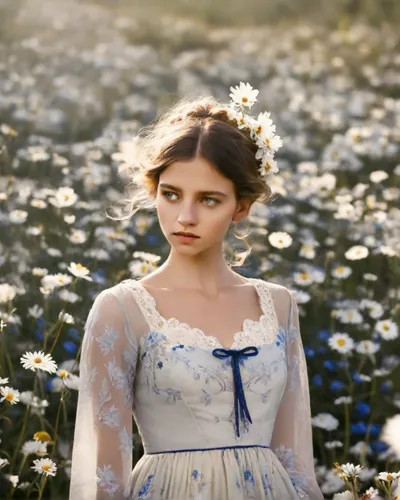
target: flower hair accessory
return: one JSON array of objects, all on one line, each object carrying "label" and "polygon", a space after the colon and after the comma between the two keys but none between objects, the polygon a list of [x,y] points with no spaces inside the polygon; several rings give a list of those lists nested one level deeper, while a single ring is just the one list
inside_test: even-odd
[{"label": "flower hair accessory", "polygon": [[259,173],[262,178],[266,178],[270,174],[278,172],[277,162],[274,159],[274,154],[283,144],[281,137],[275,134],[276,127],[270,117],[270,112],[265,112],[259,113],[257,119],[245,113],[246,108],[251,109],[256,101],[259,91],[255,89],[248,83],[240,82],[239,86],[229,88],[231,91],[231,103],[227,106],[220,106],[227,112],[228,118],[232,121],[236,121],[238,129],[246,129],[250,132],[250,136],[253,141],[259,148],[255,155],[256,159],[260,161]]}]

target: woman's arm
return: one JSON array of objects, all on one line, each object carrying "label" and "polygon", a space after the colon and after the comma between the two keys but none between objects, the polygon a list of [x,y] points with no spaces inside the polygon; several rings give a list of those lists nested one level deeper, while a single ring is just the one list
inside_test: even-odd
[{"label": "woman's arm", "polygon": [[132,467],[132,420],[133,386],[137,357],[137,345],[124,309],[111,288],[103,291],[97,296],[90,311],[86,322],[80,361],[80,380],[72,458],[69,500],[121,500],[129,494],[129,483]]},{"label": "woman's arm", "polygon": [[300,498],[315,500],[323,500],[323,496],[317,482],[314,467],[311,417],[308,378],[305,356],[300,333],[298,306],[292,293],[288,290],[290,296],[287,326],[285,330],[287,365],[287,382],[275,422],[271,443],[271,448],[287,471]]}]

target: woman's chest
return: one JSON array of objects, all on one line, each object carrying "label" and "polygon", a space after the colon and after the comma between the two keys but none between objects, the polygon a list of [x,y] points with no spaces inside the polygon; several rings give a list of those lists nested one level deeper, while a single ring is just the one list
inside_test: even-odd
[{"label": "woman's chest", "polygon": [[156,308],[158,315],[165,319],[165,327],[174,330],[180,328],[183,334],[189,339],[191,329],[194,335],[216,339],[220,345],[229,348],[233,345],[236,336],[242,332],[250,323],[259,323],[263,318],[265,312],[253,287],[243,290],[221,294],[217,299],[203,298],[200,294],[191,292],[181,293],[159,293],[155,296]]},{"label": "woman's chest", "polygon": [[226,391],[230,392],[235,391],[235,370],[245,389],[260,395],[276,386],[281,386],[286,376],[286,355],[283,335],[280,331],[275,339],[267,344],[250,346],[229,350],[221,349],[220,347],[210,348],[206,346],[194,346],[189,342],[176,342],[164,333],[153,332],[141,342],[138,371],[138,381],[160,394],[172,392],[177,395],[189,395],[193,396],[197,393],[202,394],[206,390],[214,394]]}]

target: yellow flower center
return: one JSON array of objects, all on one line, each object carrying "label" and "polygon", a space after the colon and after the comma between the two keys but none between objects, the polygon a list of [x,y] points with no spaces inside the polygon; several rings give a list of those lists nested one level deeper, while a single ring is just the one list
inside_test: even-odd
[{"label": "yellow flower center", "polygon": [[38,357],[37,357],[32,360],[36,363],[38,363],[38,364],[42,362],[42,358]]},{"label": "yellow flower center", "polygon": [[11,393],[8,393],[5,397],[6,400],[10,402],[13,401],[14,397]]},{"label": "yellow flower center", "polygon": [[347,343],[346,342],[344,339],[338,339],[337,344],[342,347],[343,346]]},{"label": "yellow flower center", "polygon": [[243,96],[245,97],[242,97],[242,101],[243,103],[247,103],[248,101],[247,97]]},{"label": "yellow flower center", "polygon": [[45,431],[39,431],[34,434],[34,439],[40,441],[44,442],[47,441],[51,441],[51,436]]}]

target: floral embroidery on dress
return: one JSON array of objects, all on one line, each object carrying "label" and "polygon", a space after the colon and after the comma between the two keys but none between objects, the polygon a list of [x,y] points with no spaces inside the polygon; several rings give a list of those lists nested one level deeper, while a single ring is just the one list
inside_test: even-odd
[{"label": "floral embroidery on dress", "polygon": [[275,454],[288,473],[292,483],[301,498],[307,499],[308,497],[305,491],[309,484],[309,480],[307,476],[299,469],[301,458],[296,456],[293,450],[282,444],[273,450]]},{"label": "floral embroidery on dress", "polygon": [[100,489],[101,488],[112,496],[117,492],[120,488],[117,482],[115,474],[112,469],[112,466],[109,464],[103,466],[103,468],[99,467],[97,469],[97,478]]},{"label": "floral embroidery on dress", "polygon": [[155,490],[151,491],[152,486],[152,482],[154,478],[154,475],[149,475],[146,480],[142,487],[140,489],[138,493],[138,498],[141,499],[150,499]]}]

